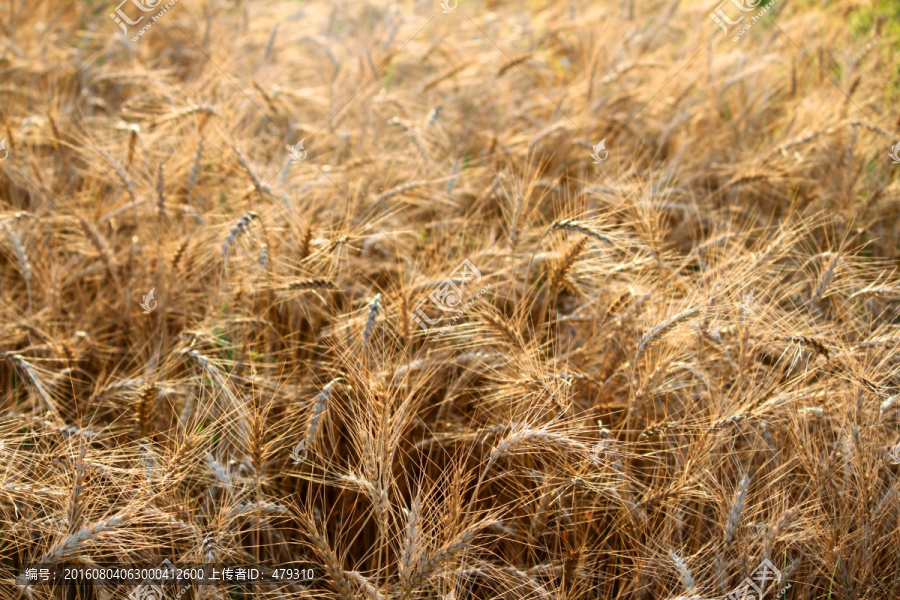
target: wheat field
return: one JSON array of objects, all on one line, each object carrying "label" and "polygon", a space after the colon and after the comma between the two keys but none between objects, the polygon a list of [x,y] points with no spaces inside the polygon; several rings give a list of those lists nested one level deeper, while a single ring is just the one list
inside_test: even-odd
[{"label": "wheat field", "polygon": [[[108,600],[215,599],[562,599],[871,600],[900,598],[900,221],[900,72],[900,10],[894,2],[728,0],[722,4],[648,0],[420,1],[138,0],[122,3],[7,0],[0,16],[0,599]],[[166,560],[176,564],[308,564],[314,574],[302,581],[147,588],[91,582],[22,585],[23,564],[154,565]]]}]

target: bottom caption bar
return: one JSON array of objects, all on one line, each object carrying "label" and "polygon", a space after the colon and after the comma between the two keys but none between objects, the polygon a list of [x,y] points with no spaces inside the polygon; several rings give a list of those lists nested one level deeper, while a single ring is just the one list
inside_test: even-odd
[{"label": "bottom caption bar", "polygon": [[311,582],[319,573],[312,563],[292,563],[280,565],[244,564],[237,565],[204,563],[176,564],[166,560],[156,565],[134,565],[66,563],[22,565],[15,576],[17,585],[24,586],[69,584],[110,586],[115,585],[149,585],[161,587],[167,585],[200,585],[235,584],[242,585],[287,583],[304,584]]}]

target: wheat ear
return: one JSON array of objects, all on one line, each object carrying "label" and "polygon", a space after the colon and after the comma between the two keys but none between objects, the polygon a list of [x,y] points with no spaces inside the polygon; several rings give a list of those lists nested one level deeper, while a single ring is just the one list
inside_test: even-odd
[{"label": "wheat ear", "polygon": [[400,559],[399,574],[402,581],[407,581],[412,574],[418,552],[421,547],[420,530],[418,523],[421,509],[420,498],[415,498],[406,512],[407,524],[403,549]]},{"label": "wheat ear", "polygon": [[258,218],[258,214],[251,210],[250,212],[243,214],[234,226],[233,226],[222,247],[221,253],[222,259],[226,258],[230,247],[236,239],[248,231],[252,223]]},{"label": "wheat ear", "polygon": [[750,480],[749,474],[745,474],[740,483],[734,497],[728,516],[725,531],[724,540],[727,545],[734,539],[734,534],[738,529]]},{"label": "wheat ear", "polygon": [[165,198],[164,191],[165,187],[164,170],[164,164],[161,160],[158,165],[156,186],[158,210],[160,217],[165,216]]},{"label": "wheat ear", "polygon": [[232,148],[240,164],[251,180],[255,188],[260,195],[261,199],[264,199],[263,195],[263,191],[269,191],[269,187],[259,179],[249,162],[236,146],[232,144]]},{"label": "wheat ear", "polygon": [[853,293],[847,298],[850,300],[857,298],[880,297],[885,298],[900,297],[900,288],[881,286],[870,286]]},{"label": "wheat ear", "polygon": [[284,290],[299,291],[303,291],[323,289],[328,290],[336,290],[340,288],[331,280],[322,278],[312,278],[310,279],[294,280],[284,285],[280,289]]},{"label": "wheat ear", "polygon": [[105,150],[99,149],[99,153],[104,157],[113,169],[117,176],[120,182],[126,189],[133,204],[137,204],[137,200],[133,184],[127,174],[118,162],[113,159]]},{"label": "wheat ear", "polygon": [[555,290],[561,287],[565,281],[569,272],[586,248],[588,238],[583,236],[571,244],[567,249],[565,253],[550,275],[549,281],[550,289]]},{"label": "wheat ear", "polygon": [[610,245],[616,245],[618,242],[613,238],[587,226],[575,220],[567,219],[563,219],[553,223],[547,231],[554,231],[561,230],[580,233]]},{"label": "wheat ear", "polygon": [[310,449],[315,440],[319,425],[324,413],[327,409],[328,403],[333,393],[335,386],[343,380],[341,377],[337,377],[324,386],[317,396],[307,430],[307,434],[305,440],[305,448]]},{"label": "wheat ear", "polygon": [[411,575],[403,584],[400,591],[400,598],[406,600],[410,594],[431,577],[437,570],[454,557],[469,547],[483,523],[477,523],[464,531],[437,552],[427,557],[423,557],[418,560]]},{"label": "wheat ear", "polygon": [[323,533],[320,533],[317,526],[313,524],[310,529],[309,536],[314,548],[323,560],[325,569],[335,586],[337,590],[339,598],[343,600],[356,600],[353,591],[352,581],[331,548]]},{"label": "wheat ear", "polygon": [[692,309],[688,309],[669,318],[655,326],[649,331],[643,335],[638,344],[638,355],[651,347],[654,342],[683,322],[698,315],[698,311]]},{"label": "wheat ear", "polygon": [[375,327],[378,315],[382,310],[381,295],[379,292],[368,304],[369,309],[368,313],[362,341],[363,346],[367,346]]},{"label": "wheat ear", "polygon": [[33,366],[22,356],[18,354],[10,352],[1,352],[0,356],[7,359],[14,366],[24,372],[28,379],[37,391],[47,410],[61,419],[58,409],[38,376]]},{"label": "wheat ear", "polygon": [[76,551],[80,550],[83,546],[103,533],[110,531],[127,524],[131,516],[130,512],[121,512],[110,518],[80,529],[70,535],[57,544],[53,546],[40,562],[45,563],[52,563]]},{"label": "wheat ear", "polygon": [[684,559],[677,553],[673,550],[669,549],[669,555],[678,570],[685,593],[690,593],[695,588],[695,581],[689,567]]},{"label": "wheat ear", "polygon": [[9,224],[3,223],[4,227],[13,245],[25,285],[28,298],[29,310],[30,315],[33,310],[33,300],[31,283],[32,275],[31,267],[24,249],[24,246],[20,237]]},{"label": "wheat ear", "polygon": [[193,163],[190,171],[189,172],[185,192],[186,197],[190,199],[194,187],[198,178],[200,171],[204,140],[202,135],[200,136],[195,150]]},{"label": "wheat ear", "polygon": [[835,269],[840,258],[840,253],[836,252],[832,256],[831,260],[820,278],[811,298],[810,299],[810,304],[814,304],[818,302],[825,290],[832,280],[834,275]]}]

